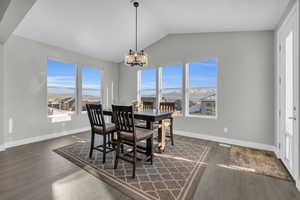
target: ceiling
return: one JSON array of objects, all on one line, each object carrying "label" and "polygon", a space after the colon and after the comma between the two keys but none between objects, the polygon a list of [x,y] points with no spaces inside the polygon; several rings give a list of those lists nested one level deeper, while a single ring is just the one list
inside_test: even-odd
[{"label": "ceiling", "polygon": [[24,17],[27,13],[32,7],[36,1],[37,0],[21,0],[23,1],[17,0],[0,0],[0,43],[5,43],[10,36],[15,30],[16,28],[19,24],[24,18]]},{"label": "ceiling", "polygon": [[0,23],[2,19],[4,14],[10,3],[10,0],[2,0],[0,3]]},{"label": "ceiling", "polygon": [[[19,25],[13,34],[78,52],[105,60],[116,62],[121,62],[128,49],[134,47],[134,9],[128,0],[90,0],[86,1],[80,0],[38,0]],[[141,0],[140,17],[140,47],[144,48],[152,44],[171,33],[223,32],[230,31],[271,30],[275,28],[287,5],[289,0]]]}]

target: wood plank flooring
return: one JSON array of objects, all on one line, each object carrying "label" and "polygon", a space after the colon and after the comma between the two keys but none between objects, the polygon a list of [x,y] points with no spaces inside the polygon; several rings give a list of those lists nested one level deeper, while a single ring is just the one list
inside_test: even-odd
[{"label": "wood plank flooring", "polygon": [[[125,200],[129,198],[110,186],[94,177],[55,153],[51,150],[82,140],[89,140],[89,133],[82,133],[41,142],[25,145],[9,149],[0,153],[0,199],[3,200],[99,200],[116,200],[120,199]],[[296,189],[294,183],[273,178],[242,171],[233,170],[222,166],[229,158],[229,150],[224,147],[220,147],[217,143],[204,141],[213,147],[213,149],[209,157],[208,166],[198,185],[193,200],[293,200],[300,199],[300,194]]]}]

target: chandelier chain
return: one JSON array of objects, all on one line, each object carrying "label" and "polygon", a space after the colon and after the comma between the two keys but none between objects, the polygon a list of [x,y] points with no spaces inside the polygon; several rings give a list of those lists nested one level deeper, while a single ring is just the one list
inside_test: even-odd
[{"label": "chandelier chain", "polygon": [[137,42],[138,38],[137,40],[138,34],[138,29],[137,31],[138,27],[137,29],[138,24],[137,19],[138,21],[137,17],[138,13],[137,8],[138,10],[138,6],[136,6],[136,39],[135,37],[136,41],[135,40],[136,44],[136,51],[138,51],[138,47]]}]

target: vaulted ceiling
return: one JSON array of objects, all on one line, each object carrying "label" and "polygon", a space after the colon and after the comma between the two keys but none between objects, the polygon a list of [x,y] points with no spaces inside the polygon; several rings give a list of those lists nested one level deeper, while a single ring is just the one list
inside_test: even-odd
[{"label": "vaulted ceiling", "polygon": [[32,7],[36,0],[21,0],[23,1],[17,0],[0,0],[0,43],[5,43],[6,41],[14,31],[18,25],[22,20],[27,13]]},{"label": "vaulted ceiling", "polygon": [[2,19],[4,15],[4,14],[10,3],[10,0],[3,0],[1,1],[0,2],[0,23]]},{"label": "vaulted ceiling", "polygon": [[[128,49],[134,47],[134,9],[128,0],[38,0],[19,25],[15,31],[14,34],[30,39],[42,42],[113,62],[121,62]],[[140,15],[140,47],[144,48],[166,36],[171,33],[186,33],[209,32],[264,30],[271,30],[275,28],[288,3],[289,0],[141,0]]]}]

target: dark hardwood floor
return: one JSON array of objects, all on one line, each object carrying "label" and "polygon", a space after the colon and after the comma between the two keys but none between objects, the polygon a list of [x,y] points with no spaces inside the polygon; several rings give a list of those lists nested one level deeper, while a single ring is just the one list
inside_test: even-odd
[{"label": "dark hardwood floor", "polygon": [[[106,200],[118,199],[127,200],[129,198],[110,186],[94,177],[55,153],[51,150],[82,140],[88,140],[90,136],[88,132],[55,139],[21,146],[9,149],[0,153],[0,199],[3,200],[97,200],[101,199]],[[293,200],[300,199],[300,194],[296,189],[294,183],[252,173],[234,170],[222,166],[229,157],[229,150],[213,142],[206,142],[214,148],[209,156],[208,166],[203,175],[194,196],[193,200]]]}]

